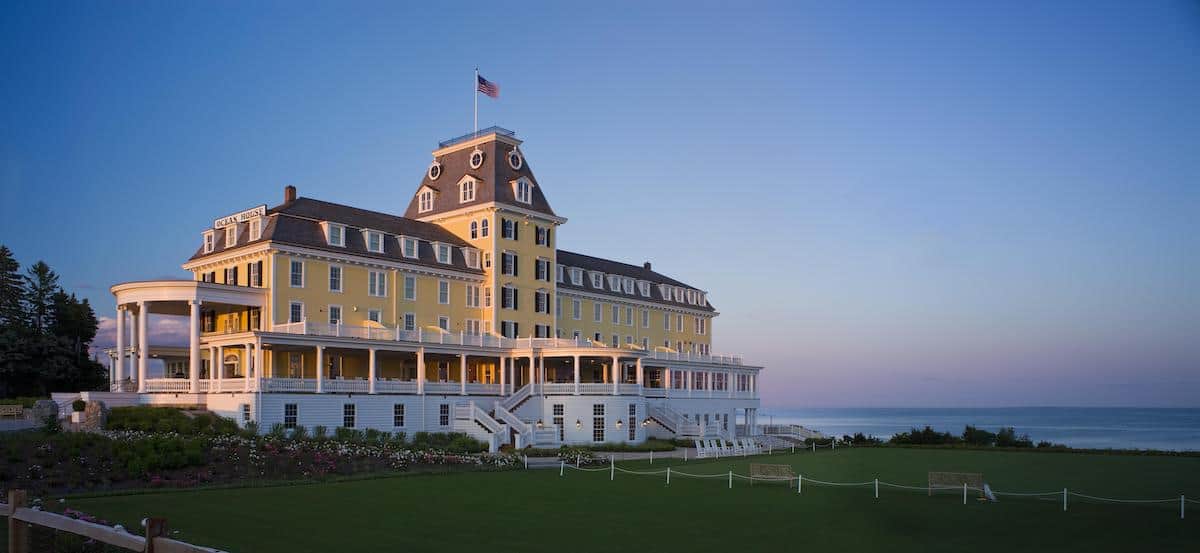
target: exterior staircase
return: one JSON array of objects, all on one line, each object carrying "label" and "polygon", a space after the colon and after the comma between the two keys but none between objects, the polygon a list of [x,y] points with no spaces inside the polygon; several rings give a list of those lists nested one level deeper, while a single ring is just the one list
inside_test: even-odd
[{"label": "exterior staircase", "polygon": [[464,433],[488,444],[489,452],[495,453],[500,450],[501,445],[509,443],[509,426],[497,421],[477,406],[474,401],[457,403],[454,408],[454,416],[453,427],[455,431]]},{"label": "exterior staircase", "polygon": [[695,437],[702,437],[707,433],[702,424],[690,421],[686,416],[664,405],[651,403],[648,407],[648,417],[680,438]]}]

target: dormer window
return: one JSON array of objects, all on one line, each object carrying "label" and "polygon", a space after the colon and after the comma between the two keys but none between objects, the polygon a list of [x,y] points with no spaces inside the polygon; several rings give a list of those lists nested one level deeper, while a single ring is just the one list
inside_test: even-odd
[{"label": "dormer window", "polygon": [[638,281],[638,287],[640,295],[644,297],[650,297],[650,283],[646,281]]},{"label": "dormer window", "polygon": [[631,278],[623,278],[622,281],[622,289],[625,294],[634,294],[634,280]]},{"label": "dormer window", "polygon": [[658,285],[660,295],[663,300],[669,301],[671,296],[670,286],[663,284]]},{"label": "dormer window", "polygon": [[471,268],[478,269],[480,266],[480,261],[479,250],[472,248],[463,248],[462,250],[464,254],[466,265]]},{"label": "dormer window", "polygon": [[451,264],[451,245],[440,243],[435,243],[436,258],[439,263],[447,264]]},{"label": "dormer window", "polygon": [[514,194],[517,201],[522,203],[531,204],[531,192],[532,184],[527,178],[521,178],[514,182]]},{"label": "dormer window", "polygon": [[252,242],[261,238],[262,218],[256,218],[249,220],[248,225],[249,235],[248,240]]},{"label": "dormer window", "polygon": [[384,253],[384,237],[383,233],[376,231],[365,231],[365,240],[369,251],[377,253]]},{"label": "dormer window", "polygon": [[326,234],[327,242],[329,245],[341,247],[345,247],[345,226],[343,225],[331,223],[326,223]]},{"label": "dormer window", "polygon": [[442,167],[440,163],[436,160],[431,163],[428,169],[427,173],[430,180],[437,180],[441,176],[442,172]]},{"label": "dormer window", "polygon": [[698,292],[698,304],[702,306],[707,306],[706,294],[702,292]]},{"label": "dormer window", "polygon": [[423,213],[431,211],[433,209],[434,191],[427,188],[420,191],[418,195],[418,209],[419,213]]},{"label": "dormer window", "polygon": [[225,247],[228,248],[235,246],[237,241],[237,225],[233,224],[225,227]]},{"label": "dormer window", "polygon": [[484,161],[485,156],[483,151],[479,149],[475,149],[471,154],[469,159],[470,167],[473,169],[479,169],[482,165]]},{"label": "dormer window", "polygon": [[620,291],[620,277],[616,275],[608,275],[608,282],[610,291]]},{"label": "dormer window", "polygon": [[588,272],[592,282],[592,287],[598,289],[603,289],[603,274],[599,272],[594,272]]},{"label": "dormer window", "polygon": [[576,268],[570,268],[570,276],[572,284],[576,286],[582,286],[583,282],[583,273],[582,269]]},{"label": "dormer window", "polygon": [[210,253],[214,251],[215,245],[215,233],[211,230],[203,233],[203,239],[204,253]]},{"label": "dormer window", "polygon": [[418,240],[412,237],[406,237],[402,236],[400,238],[402,249],[402,255],[403,257],[415,259],[419,257]]},{"label": "dormer window", "polygon": [[507,160],[510,166],[514,170],[520,170],[523,165],[523,160],[520,152],[514,149],[508,153]]},{"label": "dormer window", "polygon": [[476,180],[470,177],[466,177],[459,183],[460,199],[460,203],[467,203],[475,200]]},{"label": "dormer window", "polygon": [[674,301],[682,303],[683,301],[683,292],[682,288],[675,287],[673,290]]}]

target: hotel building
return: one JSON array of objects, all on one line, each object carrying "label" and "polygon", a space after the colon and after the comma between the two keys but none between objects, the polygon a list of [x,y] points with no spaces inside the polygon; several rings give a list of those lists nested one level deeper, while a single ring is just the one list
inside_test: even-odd
[{"label": "hotel building", "polygon": [[[102,395],[111,404],[196,405],[243,423],[255,421],[263,432],[275,425],[368,428],[389,431],[467,432],[496,448],[506,444],[552,446],[562,443],[640,442],[649,437],[731,436],[756,422],[758,367],[710,351],[716,313],[704,290],[659,273],[649,262],[633,265],[558,249],[558,228],[568,221],[553,210],[512,132],[496,127],[440,143],[403,216],[302,197],[289,185],[277,207],[262,205],[217,219],[198,236],[199,246],[183,265],[195,278],[121,283],[111,288],[117,303],[117,345],[110,351],[112,391]],[[149,314],[186,316],[190,333],[187,347],[148,344]]]}]

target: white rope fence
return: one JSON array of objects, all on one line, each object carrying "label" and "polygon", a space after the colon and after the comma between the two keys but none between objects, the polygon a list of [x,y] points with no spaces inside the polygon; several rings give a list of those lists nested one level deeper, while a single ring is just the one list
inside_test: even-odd
[{"label": "white rope fence", "polygon": [[[804,483],[834,487],[858,487],[869,486],[873,487],[874,498],[878,500],[880,486],[902,490],[923,492],[961,490],[963,505],[968,504],[968,492],[984,493],[984,489],[968,486],[914,486],[892,483],[875,479],[863,482],[838,482],[819,480],[799,474],[795,477],[777,476],[755,476],[736,473],[730,470],[725,473],[705,474],[688,473],[668,467],[660,470],[632,470],[616,466],[614,457],[609,457],[609,467],[599,467],[589,468],[560,461],[560,477],[564,477],[567,469],[582,472],[594,472],[609,471],[611,480],[615,480],[616,472],[638,476],[665,476],[666,485],[670,484],[672,476],[699,479],[711,479],[718,478],[727,479],[729,489],[733,488],[734,479],[753,482],[787,482],[790,488],[792,479],[796,481],[796,491],[798,495],[802,494]],[[1131,499],[1109,498],[1069,491],[1066,487],[1059,491],[1037,492],[1010,492],[990,490],[994,496],[1022,497],[1061,497],[1063,511],[1068,511],[1068,497],[1074,497],[1092,502],[1123,504],[1154,504],[1179,503],[1179,519],[1185,519],[1187,503],[1200,503],[1200,500],[1186,498],[1184,494],[1175,497],[1160,499]]]}]

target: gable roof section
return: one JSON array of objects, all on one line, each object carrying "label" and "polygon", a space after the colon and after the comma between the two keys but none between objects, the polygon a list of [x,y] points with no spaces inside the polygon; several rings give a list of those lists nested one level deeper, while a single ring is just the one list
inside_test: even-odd
[{"label": "gable roof section", "polygon": [[[414,194],[404,216],[411,219],[423,218],[472,206],[496,202],[556,217],[531,170],[529,162],[522,153],[521,169],[513,170],[507,160],[508,152],[518,146],[495,139],[477,145],[484,154],[484,161],[478,169],[471,169],[469,159],[476,146],[468,146],[436,157],[442,165],[442,172],[438,179],[431,181],[426,170],[416,192],[427,186],[436,191],[433,210],[422,213],[418,211],[417,193]],[[458,184],[467,175],[474,177],[477,181],[475,201],[459,203]],[[531,204],[516,201],[514,188],[511,183],[524,176],[533,184]]]},{"label": "gable roof section", "polygon": [[[482,274],[482,270],[467,267],[461,248],[472,246],[440,226],[393,215],[307,198],[301,197],[269,209],[261,238],[253,243],[269,240],[276,243],[300,246],[324,251],[453,270],[469,273]],[[345,247],[331,246],[326,241],[324,230],[320,224],[324,221],[346,225]],[[362,229],[367,229],[387,233],[383,253],[372,252],[367,249]],[[420,239],[417,259],[406,258],[401,255],[398,234]],[[438,263],[431,241],[453,245],[451,264]],[[225,249],[223,237],[219,231],[213,252],[205,255],[202,245],[188,261],[223,253]],[[239,242],[233,249],[245,246],[252,242],[245,242],[247,230],[244,224],[239,227]]]},{"label": "gable roof section", "polygon": [[594,288],[589,277],[585,273],[582,285],[576,286],[571,281],[569,275],[565,275],[563,282],[558,283],[559,288],[570,290],[578,290],[635,300],[650,301],[690,309],[715,312],[715,308],[709,302],[702,306],[662,297],[657,284],[666,284],[696,290],[697,288],[643,267],[563,250],[557,250],[556,259],[557,263],[564,268],[575,267],[590,271],[599,271],[608,274],[617,275],[650,282],[650,297],[642,296],[636,286],[631,294],[625,294],[623,290],[615,291],[607,289],[607,277],[600,288]]}]

